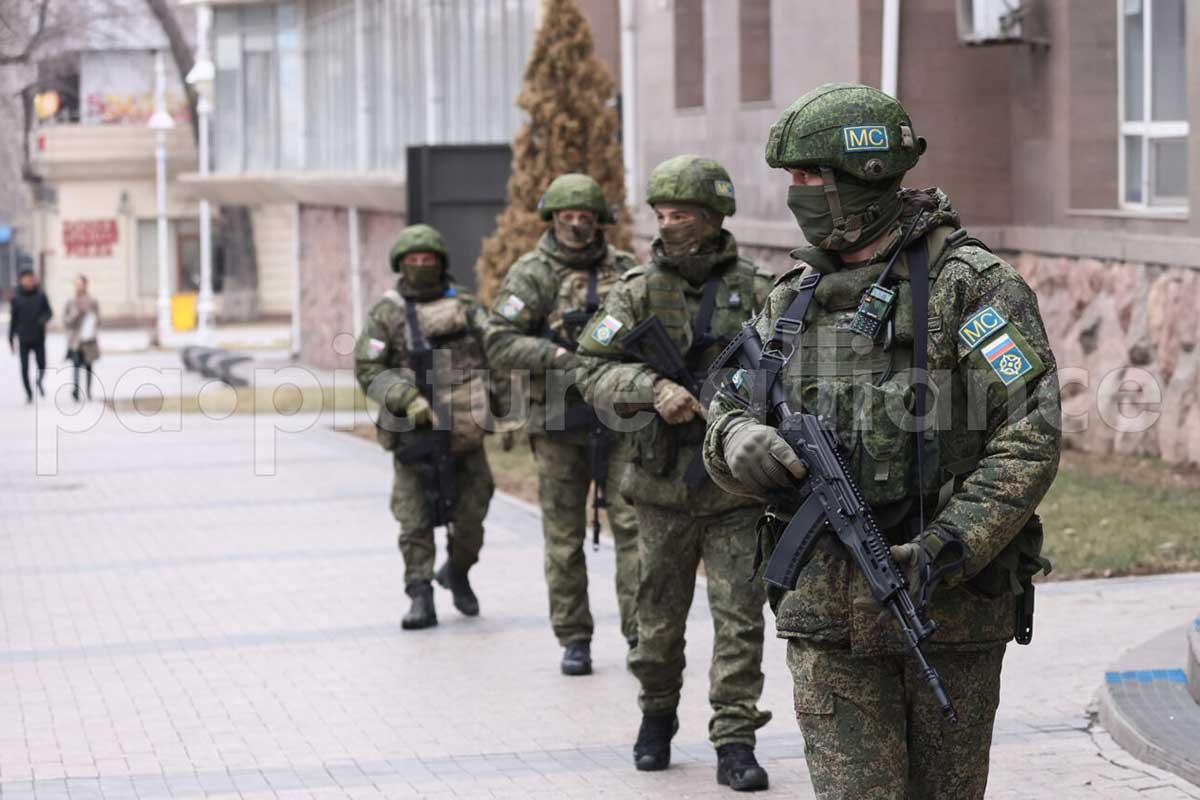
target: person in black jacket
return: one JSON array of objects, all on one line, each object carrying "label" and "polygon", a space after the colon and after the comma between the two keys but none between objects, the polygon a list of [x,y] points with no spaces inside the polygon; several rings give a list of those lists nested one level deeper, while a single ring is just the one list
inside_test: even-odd
[{"label": "person in black jacket", "polygon": [[45,366],[45,333],[47,322],[54,316],[48,299],[40,287],[33,271],[27,268],[19,274],[19,286],[11,301],[9,340],[11,350],[15,353],[19,342],[22,380],[28,403],[33,402],[33,392],[29,377],[29,357],[32,352],[36,360],[37,371],[36,384],[39,396],[44,396],[43,381]]}]

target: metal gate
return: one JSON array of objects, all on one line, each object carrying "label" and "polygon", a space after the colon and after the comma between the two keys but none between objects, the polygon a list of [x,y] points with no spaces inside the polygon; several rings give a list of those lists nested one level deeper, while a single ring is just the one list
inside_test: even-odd
[{"label": "metal gate", "polygon": [[452,273],[457,281],[474,289],[475,285],[474,265],[482,249],[482,239],[494,233],[497,217],[506,206],[506,186],[511,167],[511,148],[506,144],[496,145],[445,145],[410,147],[407,152],[408,219],[410,223],[422,222],[436,227],[446,239]]}]

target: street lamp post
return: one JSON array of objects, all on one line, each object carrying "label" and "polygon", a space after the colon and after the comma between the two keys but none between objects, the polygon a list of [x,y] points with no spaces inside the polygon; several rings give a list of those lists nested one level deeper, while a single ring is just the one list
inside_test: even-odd
[{"label": "street lamp post", "polygon": [[[197,28],[197,54],[195,64],[186,79],[197,91],[197,115],[199,147],[199,174],[202,178],[210,174],[210,125],[215,68],[211,59],[209,43],[212,20],[212,8],[207,2],[198,6],[196,10]],[[201,340],[207,340],[210,334],[214,310],[212,269],[213,265],[212,246],[211,208],[208,200],[202,198],[199,203],[200,251],[200,283],[197,307],[198,329]]]},{"label": "street lamp post", "polygon": [[169,271],[168,267],[169,235],[167,215],[167,179],[166,136],[168,131],[174,129],[174,122],[167,110],[165,97],[166,75],[164,51],[158,50],[155,55],[155,83],[154,112],[149,121],[149,126],[155,133],[157,218],[158,282],[157,313],[157,333],[160,346],[166,341],[170,328]]}]

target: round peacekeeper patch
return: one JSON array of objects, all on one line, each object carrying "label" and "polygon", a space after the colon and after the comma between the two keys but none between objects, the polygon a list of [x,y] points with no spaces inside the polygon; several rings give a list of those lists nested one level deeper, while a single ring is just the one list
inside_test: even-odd
[{"label": "round peacekeeper patch", "polygon": [[606,315],[603,319],[598,322],[591,333],[591,337],[600,344],[606,346],[610,345],[618,331],[623,327],[623,323],[610,315]]}]

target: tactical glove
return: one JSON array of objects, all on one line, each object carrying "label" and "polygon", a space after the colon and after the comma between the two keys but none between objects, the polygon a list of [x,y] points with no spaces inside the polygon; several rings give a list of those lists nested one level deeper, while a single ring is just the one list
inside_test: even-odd
[{"label": "tactical glove", "polygon": [[428,401],[423,396],[417,395],[405,408],[404,412],[406,417],[411,421],[414,426],[433,425],[437,424],[437,417]]},{"label": "tactical glove", "polygon": [[776,490],[794,487],[807,476],[809,470],[773,427],[747,420],[731,427],[724,435],[724,453],[732,477],[748,491],[761,496]]},{"label": "tactical glove", "polygon": [[668,425],[677,425],[689,422],[698,414],[703,418],[707,419],[707,409],[684,387],[667,378],[659,378],[654,384],[654,409]]}]

